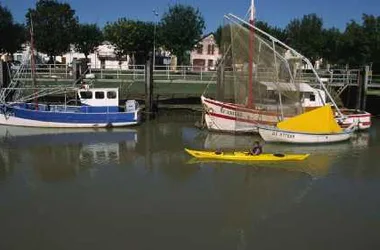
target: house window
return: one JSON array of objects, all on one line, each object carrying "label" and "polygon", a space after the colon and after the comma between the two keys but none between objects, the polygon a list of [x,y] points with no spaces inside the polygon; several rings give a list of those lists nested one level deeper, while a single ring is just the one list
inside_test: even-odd
[{"label": "house window", "polygon": [[213,44],[209,44],[208,47],[208,55],[214,55],[215,47],[215,45]]},{"label": "house window", "polygon": [[116,99],[116,92],[114,91],[108,91],[107,94],[107,98],[110,99]]},{"label": "house window", "polygon": [[95,94],[95,98],[98,99],[104,99],[104,95],[105,96],[103,91],[96,91]]},{"label": "house window", "polygon": [[197,49],[197,53],[199,54],[203,54],[203,45],[202,44],[198,44]]},{"label": "house window", "polygon": [[90,91],[81,91],[80,94],[81,98],[84,99],[92,99],[92,92]]},{"label": "house window", "polygon": [[208,60],[208,67],[213,67],[214,65],[213,64],[213,60]]}]

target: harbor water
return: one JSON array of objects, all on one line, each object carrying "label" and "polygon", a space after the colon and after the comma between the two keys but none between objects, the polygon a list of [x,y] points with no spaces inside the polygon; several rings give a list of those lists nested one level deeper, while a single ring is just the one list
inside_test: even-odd
[{"label": "harbor water", "polygon": [[378,158],[380,153],[380,119],[373,118],[373,126],[369,131],[356,134],[349,142],[325,145],[309,146],[274,144],[264,144],[264,151],[276,153],[311,153],[310,157],[304,161],[294,162],[258,163],[203,161],[193,159],[184,152],[184,148],[205,149],[248,149],[259,136],[237,136],[209,132],[195,127],[194,123],[201,118],[198,114],[188,111],[162,112],[156,119],[135,127],[103,130],[34,129],[30,128],[0,127],[0,249],[56,249],[219,249],[301,249],[380,249],[380,166]]}]

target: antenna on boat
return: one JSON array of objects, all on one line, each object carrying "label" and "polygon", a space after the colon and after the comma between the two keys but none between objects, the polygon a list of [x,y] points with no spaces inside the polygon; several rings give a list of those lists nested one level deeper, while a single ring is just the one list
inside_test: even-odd
[{"label": "antenna on boat", "polygon": [[253,29],[254,24],[255,12],[254,0],[251,0],[250,14],[250,18],[249,22],[251,25],[250,24],[249,41],[249,60],[248,64],[249,70],[248,92],[248,107],[251,108],[253,107],[253,66],[254,46],[254,27]]},{"label": "antenna on boat", "polygon": [[30,34],[31,38],[30,42],[31,56],[31,70],[33,85],[35,97],[35,102],[36,108],[38,111],[38,101],[37,92],[35,67],[36,67],[35,63],[34,44],[34,37],[33,22],[31,12],[30,14]]}]

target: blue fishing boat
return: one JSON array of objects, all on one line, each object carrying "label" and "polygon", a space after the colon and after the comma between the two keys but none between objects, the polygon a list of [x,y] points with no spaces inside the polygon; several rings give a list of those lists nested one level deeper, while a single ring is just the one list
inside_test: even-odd
[{"label": "blue fishing boat", "polygon": [[0,104],[0,124],[4,125],[13,126],[39,127],[70,128],[107,127],[117,127],[135,125],[140,123],[141,119],[141,109],[137,101],[133,100],[127,100],[123,105],[119,106],[119,93],[118,88],[77,88],[77,92],[79,103],[78,105],[71,105],[63,104],[57,105],[43,104],[31,102],[20,102],[4,103]]}]

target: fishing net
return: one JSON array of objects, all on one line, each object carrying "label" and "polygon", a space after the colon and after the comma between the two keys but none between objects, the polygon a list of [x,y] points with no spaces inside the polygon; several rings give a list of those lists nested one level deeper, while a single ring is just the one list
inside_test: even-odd
[{"label": "fishing net", "polygon": [[234,103],[259,110],[275,112],[279,115],[294,115],[300,113],[300,99],[299,84],[297,84],[297,77],[295,68],[300,60],[286,59],[292,57],[291,52],[270,40],[262,36],[256,31],[244,24],[228,23],[224,26],[222,38],[226,41],[222,48],[228,55],[224,70],[231,69],[224,77],[226,97],[232,98]]},{"label": "fishing net", "polygon": [[[302,77],[302,69],[305,63],[302,56],[273,37],[252,27],[246,22],[226,16],[222,27],[220,47],[223,56],[218,66],[216,96],[204,94],[218,100],[221,108],[214,107],[208,117],[208,128],[213,123],[214,129],[240,131],[245,132],[256,125],[254,123],[273,125],[287,117],[291,117],[304,112],[302,105],[303,96],[305,91],[312,91],[311,87],[305,81]],[[310,81],[317,82],[315,78],[310,77]]]}]

